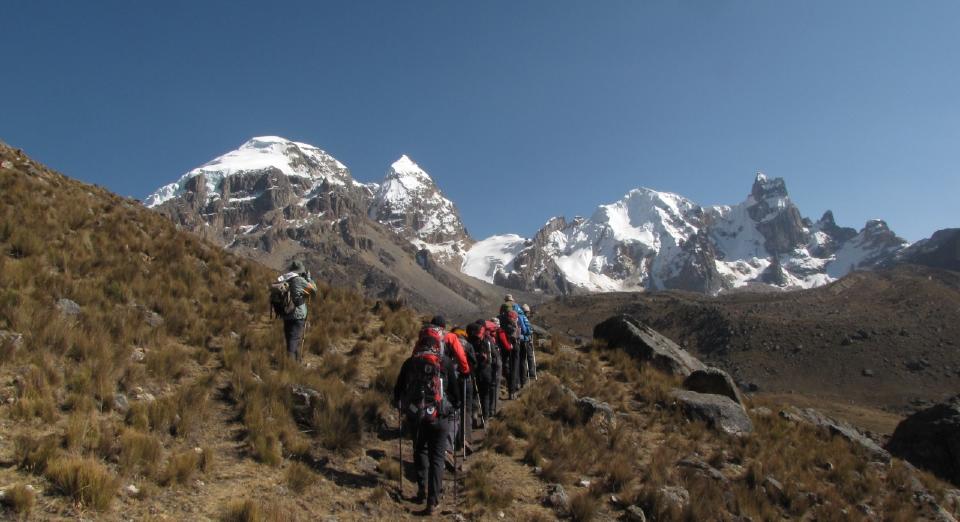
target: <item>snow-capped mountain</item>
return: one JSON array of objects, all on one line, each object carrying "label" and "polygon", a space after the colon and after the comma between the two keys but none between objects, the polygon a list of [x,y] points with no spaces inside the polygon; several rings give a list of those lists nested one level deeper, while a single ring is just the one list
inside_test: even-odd
[{"label": "snow-capped mountain", "polygon": [[853,269],[875,267],[906,247],[906,241],[893,234],[881,220],[870,220],[861,232],[837,226],[829,210],[816,224],[804,218],[789,197],[784,180],[758,173],[746,201],[733,206],[703,207],[679,195],[642,188],[631,191],[619,201],[598,207],[590,218],[576,218],[569,223],[563,218],[552,218],[530,241],[514,235],[492,237],[478,242],[468,251],[461,268],[468,275],[507,287],[551,292],[588,291],[623,291],[672,288],[711,293],[752,285],[786,288],[807,288],[824,284],[841,277]]},{"label": "snow-capped mountain", "polygon": [[443,197],[433,180],[405,155],[393,164],[382,183],[361,183],[354,179],[346,166],[328,153],[308,144],[272,136],[252,138],[236,149],[182,175],[177,181],[162,187],[145,199],[145,203],[196,234],[279,269],[295,258],[304,260],[309,268],[331,284],[361,285],[368,294],[379,298],[403,299],[417,307],[440,307],[452,315],[458,310],[473,310],[480,301],[500,298],[500,293],[458,273],[462,255],[472,243],[452,202]]},{"label": "snow-capped mountain", "polygon": [[432,178],[408,156],[404,155],[392,164],[384,180],[376,189],[369,210],[370,217],[391,228],[419,248],[427,250],[439,261],[457,266],[461,263],[463,255],[472,242],[461,220],[454,204],[444,196]]}]

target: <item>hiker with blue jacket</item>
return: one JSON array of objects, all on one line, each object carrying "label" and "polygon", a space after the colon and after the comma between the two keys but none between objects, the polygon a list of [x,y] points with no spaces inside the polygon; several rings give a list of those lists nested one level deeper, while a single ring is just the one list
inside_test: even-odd
[{"label": "hiker with blue jacket", "polygon": [[298,362],[302,356],[300,352],[306,327],[307,311],[306,301],[308,297],[317,293],[317,287],[303,263],[295,259],[288,268],[288,272],[278,277],[277,282],[285,282],[289,284],[290,294],[294,307],[292,311],[283,315],[285,341],[288,355]]}]

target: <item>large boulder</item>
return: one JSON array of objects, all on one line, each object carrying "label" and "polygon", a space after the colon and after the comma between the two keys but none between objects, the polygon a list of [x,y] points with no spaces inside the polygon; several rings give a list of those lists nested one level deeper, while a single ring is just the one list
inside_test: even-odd
[{"label": "large boulder", "polygon": [[704,421],[711,428],[733,435],[744,435],[752,432],[752,422],[742,406],[727,397],[721,395],[705,394],[687,390],[672,390],[671,397],[687,417],[692,420]]},{"label": "large boulder", "polygon": [[605,341],[608,346],[625,349],[631,356],[647,362],[661,370],[676,375],[687,376],[697,370],[706,370],[706,366],[671,340],[633,318],[626,315],[619,315],[610,318],[596,325],[593,332],[594,339]]},{"label": "large boulder", "polygon": [[682,385],[684,389],[701,393],[720,395],[728,397],[742,406],[746,405],[736,385],[730,375],[720,369],[711,367],[701,370],[697,370],[691,373],[684,381]]},{"label": "large boulder", "polygon": [[955,484],[960,485],[960,394],[947,401],[917,412],[903,420],[896,428],[887,445],[887,449],[894,454]]}]

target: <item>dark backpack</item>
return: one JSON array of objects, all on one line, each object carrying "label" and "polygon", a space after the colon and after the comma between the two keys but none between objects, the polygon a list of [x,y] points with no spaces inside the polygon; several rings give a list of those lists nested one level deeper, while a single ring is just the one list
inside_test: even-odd
[{"label": "dark backpack", "polygon": [[418,336],[418,339],[414,347],[413,356],[424,353],[431,353],[438,357],[445,356],[445,348],[443,339],[445,333],[442,328],[433,325],[422,328]]},{"label": "dark backpack", "polygon": [[434,425],[450,411],[449,403],[444,393],[443,356],[427,351],[422,351],[412,356],[409,364],[406,383],[401,401],[401,408],[410,423]]},{"label": "dark backpack", "polygon": [[515,311],[510,311],[506,313],[502,313],[499,318],[500,323],[500,327],[506,334],[508,338],[513,339],[517,338],[519,332],[518,317]]},{"label": "dark backpack", "polygon": [[278,281],[270,284],[269,291],[269,297],[270,303],[273,313],[276,317],[286,317],[293,313],[297,306],[303,303],[303,299],[294,295],[293,289],[291,283],[292,279],[282,281]]}]

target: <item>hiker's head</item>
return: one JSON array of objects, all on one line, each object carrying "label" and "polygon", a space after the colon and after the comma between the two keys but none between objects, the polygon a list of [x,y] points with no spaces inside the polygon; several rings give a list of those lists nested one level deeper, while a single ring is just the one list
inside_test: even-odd
[{"label": "hiker's head", "polygon": [[476,323],[469,323],[466,328],[466,332],[469,337],[477,337],[481,336],[483,328],[482,326]]},{"label": "hiker's head", "polygon": [[447,327],[446,326],[446,322],[445,318],[441,315],[436,315],[431,319],[430,323],[431,325],[436,326],[443,328]]},{"label": "hiker's head", "polygon": [[524,313],[528,315],[531,313],[531,309],[529,305],[527,304],[523,304],[521,308]]},{"label": "hiker's head", "polygon": [[506,295],[504,299],[505,303],[513,303],[514,301],[512,294],[506,294]]},{"label": "hiker's head", "polygon": [[496,327],[500,327],[500,321],[498,317],[495,317],[491,319],[491,321]]},{"label": "hiker's head", "polygon": [[304,264],[298,260],[294,260],[290,265],[288,271],[296,273],[302,273],[306,271]]}]

